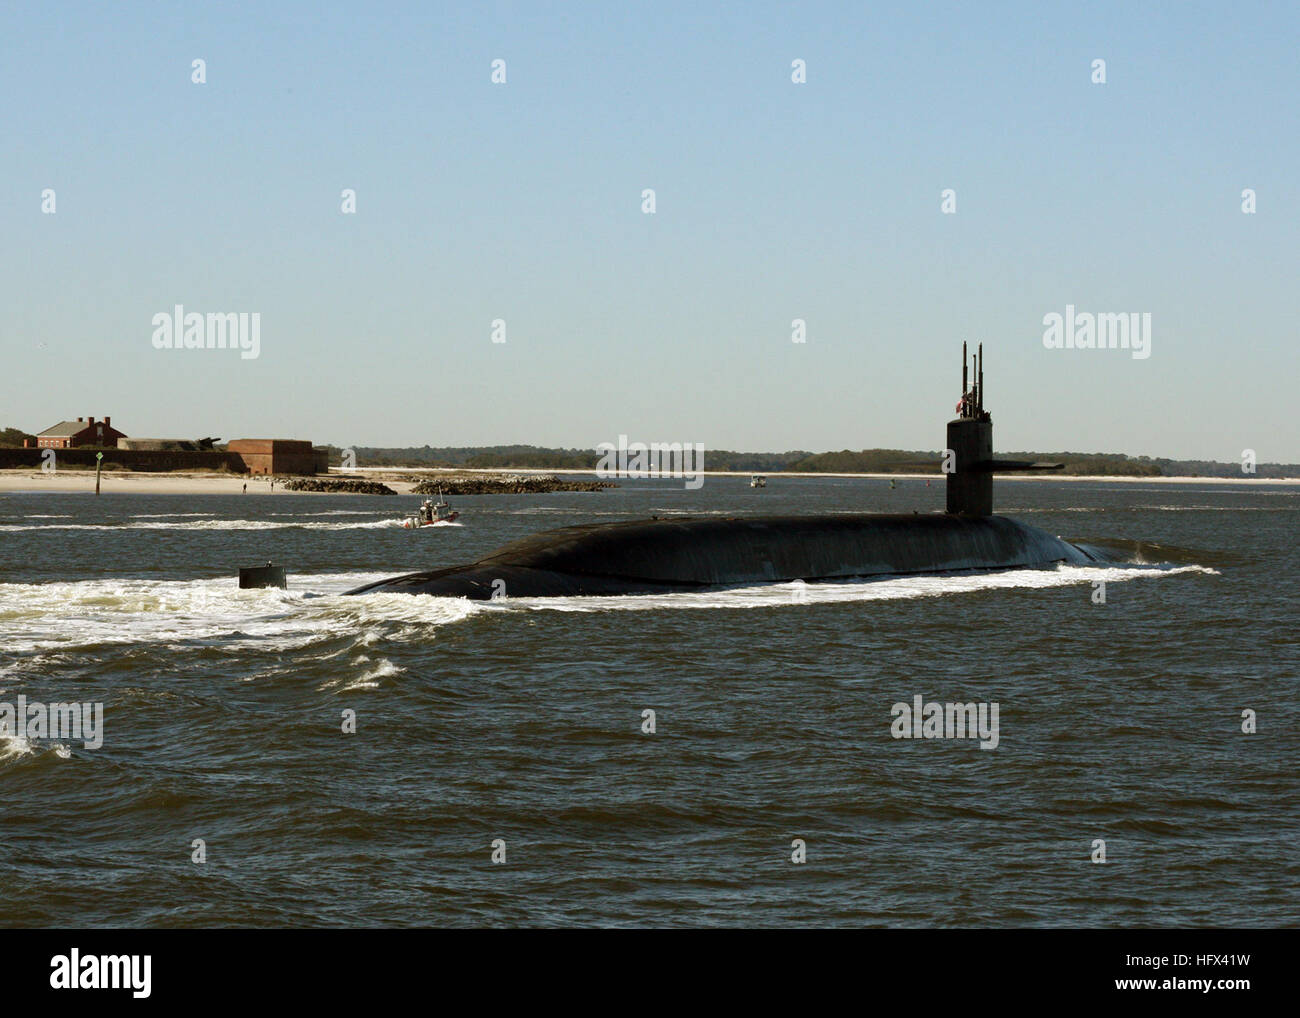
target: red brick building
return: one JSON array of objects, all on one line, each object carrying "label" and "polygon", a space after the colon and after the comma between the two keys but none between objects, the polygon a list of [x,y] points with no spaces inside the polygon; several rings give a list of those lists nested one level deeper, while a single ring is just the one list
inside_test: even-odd
[{"label": "red brick building", "polygon": [[126,438],[125,434],[111,427],[111,417],[105,416],[102,422],[97,422],[95,417],[79,418],[75,421],[64,421],[36,435],[36,448],[116,447],[118,438]]},{"label": "red brick building", "polygon": [[310,475],[316,472],[317,460],[311,441],[275,439],[241,439],[230,441],[227,445],[227,452],[239,454],[249,472],[253,474],[301,474]]}]

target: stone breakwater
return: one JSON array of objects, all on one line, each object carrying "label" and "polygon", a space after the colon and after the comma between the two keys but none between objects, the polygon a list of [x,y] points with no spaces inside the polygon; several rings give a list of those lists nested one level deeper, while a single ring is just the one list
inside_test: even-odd
[{"label": "stone breakwater", "polygon": [[[409,494],[457,496],[493,494],[536,494],[571,491],[589,492],[618,486],[612,482],[562,479],[553,475],[469,475],[462,474],[431,479],[424,475],[397,475],[386,478],[402,486],[414,482]],[[371,480],[343,478],[296,478],[276,478],[285,491],[382,495],[399,494],[386,484]]]},{"label": "stone breakwater", "polygon": [[393,489],[384,484],[372,481],[358,480],[294,478],[283,482],[283,489],[290,491],[323,492],[328,493],[348,493],[378,495],[393,495],[397,494]]},{"label": "stone breakwater", "polygon": [[611,481],[586,481],[562,479],[552,475],[507,475],[496,477],[455,477],[421,480],[411,488],[411,494],[457,496],[491,494],[527,494],[569,491],[597,491],[618,486]]}]

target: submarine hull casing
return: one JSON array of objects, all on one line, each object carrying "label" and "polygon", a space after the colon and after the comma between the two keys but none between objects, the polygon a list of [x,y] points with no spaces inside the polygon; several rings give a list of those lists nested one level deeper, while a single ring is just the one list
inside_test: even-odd
[{"label": "submarine hull casing", "polygon": [[571,596],[667,592],[798,580],[813,581],[889,575],[1029,568],[1057,563],[1085,564],[1097,558],[1072,544],[1016,520],[1000,516],[835,514],[814,516],[664,519],[638,522],[579,525],[534,535],[507,545],[471,565],[395,577],[360,587],[347,593],[406,593],[469,598]]}]

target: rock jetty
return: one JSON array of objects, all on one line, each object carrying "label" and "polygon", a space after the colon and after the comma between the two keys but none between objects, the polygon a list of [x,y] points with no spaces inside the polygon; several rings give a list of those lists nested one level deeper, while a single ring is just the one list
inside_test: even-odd
[{"label": "rock jetty", "polygon": [[494,494],[532,494],[571,491],[590,492],[618,486],[612,482],[562,479],[553,475],[535,475],[461,476],[421,480],[412,487],[411,494],[436,495],[440,493],[451,496]]},{"label": "rock jetty", "polygon": [[384,484],[372,481],[361,480],[295,478],[282,482],[282,486],[285,490],[292,491],[384,495],[393,495],[397,494],[393,489]]}]

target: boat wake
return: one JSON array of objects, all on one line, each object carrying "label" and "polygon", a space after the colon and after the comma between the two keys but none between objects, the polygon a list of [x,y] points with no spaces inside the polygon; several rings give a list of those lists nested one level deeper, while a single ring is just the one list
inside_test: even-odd
[{"label": "boat wake", "polygon": [[829,604],[940,597],[1008,589],[1041,589],[1088,584],[1098,581],[1112,583],[1193,573],[1219,575],[1214,569],[1197,565],[1170,565],[1109,564],[1102,566],[1066,566],[977,573],[900,576],[844,581],[805,583],[801,581],[684,593],[589,597],[548,597],[475,602],[489,608],[590,612],[618,610],[782,608]]},{"label": "boat wake", "polygon": [[0,532],[9,532],[39,530],[43,532],[68,531],[115,531],[130,530],[239,531],[297,529],[330,531],[399,528],[403,526],[402,520],[384,519],[351,522],[306,520],[300,517],[292,521],[198,519],[185,522],[170,520],[150,520],[137,517],[130,521],[117,524],[109,523],[62,523],[37,525],[17,524],[0,524]]},{"label": "boat wake", "polygon": [[[291,589],[239,589],[234,578],[164,581],[145,579],[105,579],[37,584],[0,583],[0,616],[6,627],[5,647],[0,654],[0,683],[31,665],[24,656],[116,646],[149,645],[182,649],[213,645],[228,650],[302,651],[347,637],[348,645],[364,649],[380,637],[399,642],[428,640],[432,631],[485,613],[777,609],[796,609],[829,604],[946,597],[1016,589],[1038,589],[1219,573],[1201,564],[1160,563],[1113,563],[985,573],[901,576],[834,582],[769,584],[692,592],[589,597],[507,598],[485,601],[400,593],[378,593],[363,598],[342,596],[343,592],[387,574],[349,572],[290,577]],[[363,684],[385,678],[382,673],[363,676]]]}]

